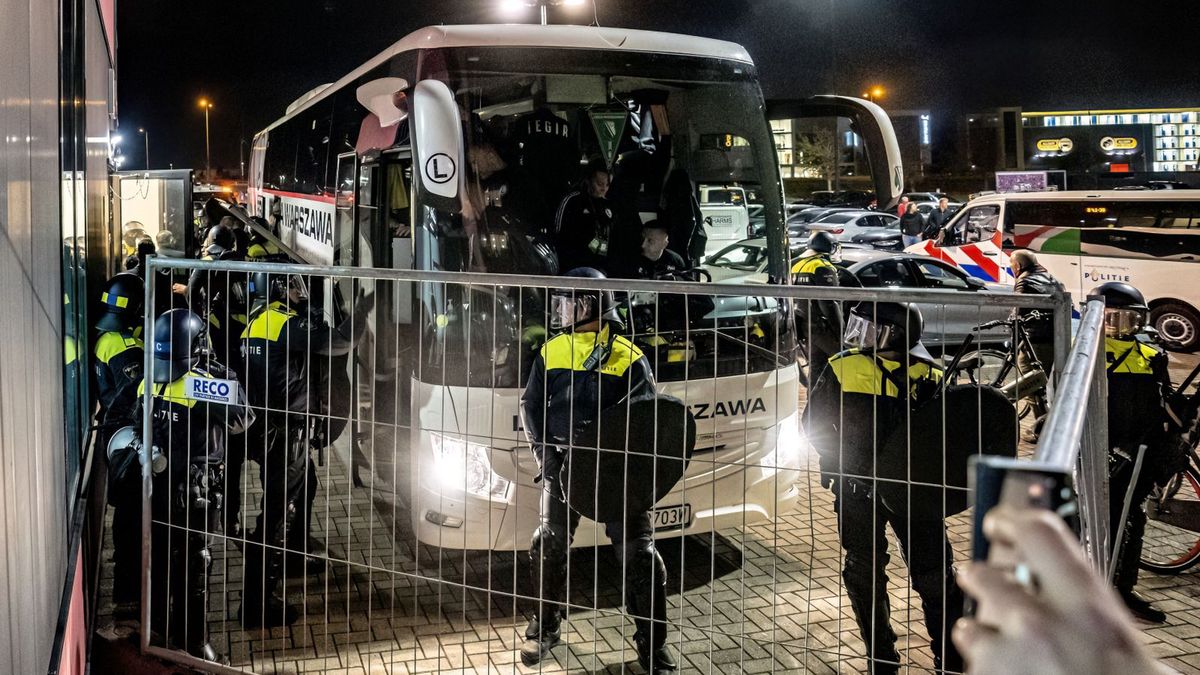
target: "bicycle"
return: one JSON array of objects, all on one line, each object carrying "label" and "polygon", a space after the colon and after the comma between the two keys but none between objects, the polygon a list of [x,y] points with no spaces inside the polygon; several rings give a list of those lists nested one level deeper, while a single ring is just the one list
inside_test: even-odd
[{"label": "bicycle", "polygon": [[1177,575],[1200,563],[1200,457],[1197,450],[1200,440],[1200,388],[1189,395],[1187,391],[1200,372],[1198,365],[1188,377],[1168,398],[1169,405],[1181,428],[1172,441],[1183,447],[1186,457],[1186,466],[1161,486],[1156,486],[1145,503],[1148,518],[1140,562],[1141,569],[1164,575]]},{"label": "bicycle", "polygon": [[[1039,424],[1048,411],[1047,390],[1048,377],[1030,338],[1027,324],[1048,318],[1046,313],[1033,311],[1010,319],[989,321],[975,327],[974,332],[966,338],[954,359],[947,368],[946,380],[953,385],[962,383],[999,389],[1017,408],[1018,418],[1023,419],[1032,414]],[[1008,326],[1015,340],[1006,342],[1007,349],[980,347],[968,352],[976,341],[979,332]],[[1018,364],[1018,354],[1024,354],[1027,360],[1027,368],[1023,373]]]}]

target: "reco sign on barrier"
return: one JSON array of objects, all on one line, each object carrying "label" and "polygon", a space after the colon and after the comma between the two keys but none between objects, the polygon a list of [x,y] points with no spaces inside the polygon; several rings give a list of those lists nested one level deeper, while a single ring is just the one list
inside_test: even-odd
[{"label": "reco sign on barrier", "polygon": [[212,402],[228,404],[237,404],[238,395],[238,384],[236,380],[217,379],[188,376],[185,382],[187,397],[191,399]]}]

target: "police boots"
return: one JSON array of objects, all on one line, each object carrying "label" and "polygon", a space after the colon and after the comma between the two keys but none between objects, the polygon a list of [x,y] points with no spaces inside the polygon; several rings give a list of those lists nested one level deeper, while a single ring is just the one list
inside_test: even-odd
[{"label": "police boots", "polygon": [[1120,596],[1129,610],[1138,618],[1148,622],[1158,624],[1165,623],[1167,617],[1165,612],[1151,604],[1149,600],[1132,589],[1120,589]]},{"label": "police boots", "polygon": [[[524,633],[525,640],[520,650],[522,662],[527,666],[531,667],[537,665],[551,649],[559,643],[561,638],[561,618],[556,611],[549,614],[545,625],[536,617],[531,620]],[[550,619],[551,615],[555,619]]]},{"label": "police boots", "polygon": [[676,672],[678,665],[668,645],[664,645],[655,649],[651,649],[649,641],[640,637],[635,637],[635,644],[637,648],[639,664],[651,675],[661,675]]}]

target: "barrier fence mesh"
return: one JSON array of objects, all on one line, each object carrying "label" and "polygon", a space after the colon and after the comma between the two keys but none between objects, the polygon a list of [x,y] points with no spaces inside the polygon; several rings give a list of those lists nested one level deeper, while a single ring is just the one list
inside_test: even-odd
[{"label": "barrier fence mesh", "polygon": [[[1054,408],[1056,371],[1038,366],[1066,356],[1070,329],[1070,300],[981,290],[952,276],[914,288],[888,281],[885,257],[864,289],[589,280],[153,260],[150,275],[168,275],[191,292],[166,294],[147,284],[147,384],[143,399],[143,649],[182,664],[235,672],[590,672],[638,669],[639,639],[666,645],[683,672],[865,672],[873,654],[877,670],[960,668],[946,634],[962,607],[952,570],[969,559],[973,513],[967,498],[967,460],[979,452],[1029,458],[1042,419]],[[1106,454],[1102,438],[1085,437],[1077,472],[1083,529],[1098,568],[1104,564]],[[204,325],[203,350],[173,368],[153,356],[183,333],[155,333],[155,320],[168,311],[188,306]],[[885,350],[890,302],[919,308],[922,350]],[[551,617],[562,607],[561,641],[534,666],[521,662],[529,620]],[[1087,410],[1088,420],[1104,419],[1103,370],[1097,370]],[[203,662],[205,641],[221,656],[222,667]],[[914,314],[889,329],[914,332]]]}]

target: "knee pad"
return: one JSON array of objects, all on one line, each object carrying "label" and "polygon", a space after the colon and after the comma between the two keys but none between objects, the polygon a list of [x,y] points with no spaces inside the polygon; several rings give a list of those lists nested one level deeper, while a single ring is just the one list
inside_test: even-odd
[{"label": "knee pad", "polygon": [[543,524],[537,529],[532,537],[529,554],[531,562],[536,565],[540,563],[557,563],[561,561],[565,566],[567,555],[567,547],[565,538]]},{"label": "knee pad", "polygon": [[666,587],[667,575],[664,561],[657,551],[652,540],[639,543],[627,560],[627,573],[632,584],[637,585],[647,584],[656,587]]}]

